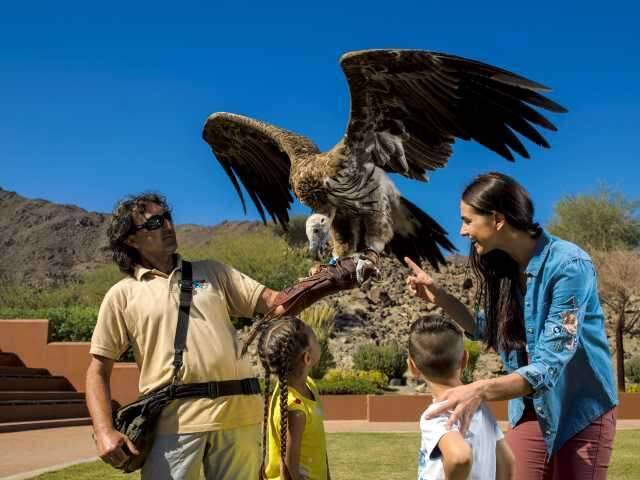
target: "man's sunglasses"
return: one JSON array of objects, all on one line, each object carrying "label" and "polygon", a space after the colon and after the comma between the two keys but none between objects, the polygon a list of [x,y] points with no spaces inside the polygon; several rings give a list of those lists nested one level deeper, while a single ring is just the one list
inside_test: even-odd
[{"label": "man's sunglasses", "polygon": [[150,230],[154,230],[159,229],[163,226],[166,220],[171,221],[171,215],[169,212],[165,212],[161,215],[156,215],[152,216],[146,220],[143,224],[139,225],[132,225],[132,231],[136,232],[142,229]]}]

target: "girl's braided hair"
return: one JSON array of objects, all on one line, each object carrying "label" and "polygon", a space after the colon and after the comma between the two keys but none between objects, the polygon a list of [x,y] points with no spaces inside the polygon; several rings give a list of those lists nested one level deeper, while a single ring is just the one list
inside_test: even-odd
[{"label": "girl's braided hair", "polygon": [[277,375],[280,391],[280,412],[281,416],[280,429],[280,453],[281,459],[280,464],[286,479],[291,478],[285,463],[287,447],[286,443],[288,426],[288,388],[287,379],[289,374],[293,371],[300,356],[310,346],[308,328],[303,321],[295,317],[285,317],[280,319],[272,320],[263,326],[258,343],[258,352],[260,360],[265,371],[265,384],[262,441],[262,465],[259,478],[263,479],[265,463],[268,424],[270,393],[270,378],[271,374]]}]

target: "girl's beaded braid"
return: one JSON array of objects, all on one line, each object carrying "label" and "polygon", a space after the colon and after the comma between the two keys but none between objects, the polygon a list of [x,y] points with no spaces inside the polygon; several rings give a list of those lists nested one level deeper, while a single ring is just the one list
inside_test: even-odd
[{"label": "girl's beaded braid", "polygon": [[300,319],[293,317],[287,317],[269,322],[268,327],[263,329],[258,343],[258,353],[265,372],[265,394],[262,437],[263,437],[261,479],[263,478],[264,472],[266,449],[266,437],[268,425],[269,391],[270,387],[269,378],[272,373],[278,377],[280,392],[280,453],[281,459],[280,463],[286,478],[290,478],[286,465],[287,436],[288,426],[288,376],[295,367],[295,363],[310,344],[307,327]]}]

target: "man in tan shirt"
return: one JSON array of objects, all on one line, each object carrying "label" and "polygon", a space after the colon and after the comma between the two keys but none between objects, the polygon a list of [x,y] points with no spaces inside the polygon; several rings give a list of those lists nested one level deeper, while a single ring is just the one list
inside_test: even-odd
[{"label": "man in tan shirt", "polygon": [[[182,260],[176,253],[177,241],[168,206],[164,198],[155,194],[145,194],[119,202],[108,231],[114,260],[127,276],[108,291],[101,305],[91,344],[92,357],[86,377],[86,398],[93,422],[98,453],[103,460],[115,466],[121,465],[128,459],[124,446],[136,454],[135,446],[127,437],[114,429],[111,409],[110,380],[113,364],[131,344],[140,372],[139,389],[142,395],[171,382],[173,372],[174,340],[176,331]],[[153,446],[142,471],[142,479],[197,479],[203,467],[207,479],[257,479],[260,466],[260,424],[262,420],[262,398],[258,395],[234,395],[224,397],[174,400],[161,414]],[[183,366],[180,376],[181,383],[190,383],[241,379],[255,376],[248,361],[240,356],[240,346],[230,317],[251,317],[256,313],[263,313],[274,307],[277,293],[234,269],[214,261],[193,261],[194,286]]]}]

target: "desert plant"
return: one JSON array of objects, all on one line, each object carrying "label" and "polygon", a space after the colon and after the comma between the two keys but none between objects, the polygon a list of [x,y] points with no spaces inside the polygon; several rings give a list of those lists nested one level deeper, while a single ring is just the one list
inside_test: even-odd
[{"label": "desert plant", "polygon": [[467,367],[463,370],[462,375],[462,380],[465,384],[473,382],[473,375],[477,365],[477,362],[481,354],[482,350],[482,346],[480,342],[472,341],[465,339],[464,344],[469,357]]},{"label": "desert plant", "polygon": [[406,369],[407,351],[396,341],[392,341],[388,343],[380,346],[372,344],[367,344],[360,346],[353,356],[353,364],[355,369],[360,370],[376,370],[382,372],[392,379],[402,378]]},{"label": "desert plant", "polygon": [[299,313],[299,317],[312,328],[319,342],[321,351],[320,361],[311,369],[310,376],[317,379],[323,378],[326,372],[331,368],[335,366],[335,360],[329,346],[329,340],[334,328],[335,309],[323,304],[316,304]]}]

